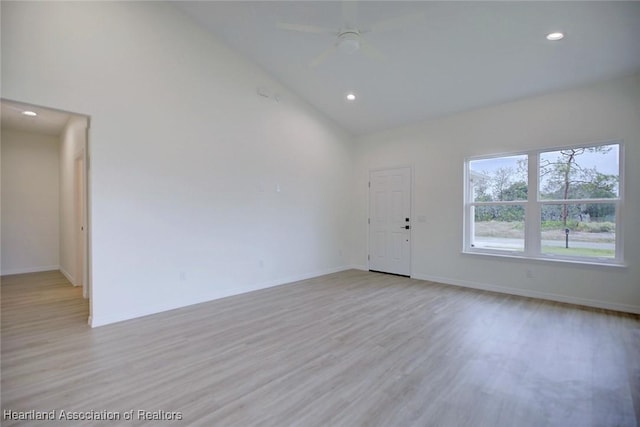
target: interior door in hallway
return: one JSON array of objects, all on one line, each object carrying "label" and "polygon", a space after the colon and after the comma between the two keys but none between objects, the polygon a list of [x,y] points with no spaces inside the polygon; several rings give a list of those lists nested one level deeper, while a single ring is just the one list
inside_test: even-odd
[{"label": "interior door in hallway", "polygon": [[369,269],[375,271],[410,276],[411,245],[410,241],[411,231],[411,220],[410,216],[411,206],[411,168],[399,168],[397,169],[378,170],[370,172],[369,217]]}]

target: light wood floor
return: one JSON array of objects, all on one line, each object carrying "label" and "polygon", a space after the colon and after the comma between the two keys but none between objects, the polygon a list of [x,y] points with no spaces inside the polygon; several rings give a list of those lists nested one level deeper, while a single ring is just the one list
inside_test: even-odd
[{"label": "light wood floor", "polygon": [[637,426],[640,418],[640,319],[636,316],[454,287],[370,272],[348,271],[93,329],[86,326],[88,308],[79,288],[74,288],[57,272],[2,277],[2,410],[112,411],[122,413],[131,410],[180,411],[184,419],[175,422],[139,421],[102,422],[20,422],[4,419],[2,425],[66,425],[325,426]]}]

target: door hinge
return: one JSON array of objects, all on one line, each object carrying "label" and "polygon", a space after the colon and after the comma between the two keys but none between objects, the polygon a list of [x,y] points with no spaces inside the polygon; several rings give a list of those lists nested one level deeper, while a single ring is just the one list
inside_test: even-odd
[{"label": "door hinge", "polygon": [[368,185],[369,189],[371,187],[371,183],[369,180]]},{"label": "door hinge", "polygon": [[368,218],[368,224],[370,224],[370,218]]},{"label": "door hinge", "polygon": [[370,260],[370,255],[368,255],[368,260]]}]

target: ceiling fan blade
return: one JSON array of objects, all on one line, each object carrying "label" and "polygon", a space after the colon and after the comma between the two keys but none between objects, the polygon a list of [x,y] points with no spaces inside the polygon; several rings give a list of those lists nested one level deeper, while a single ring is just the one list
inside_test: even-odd
[{"label": "ceiling fan blade", "polygon": [[327,49],[314,58],[309,64],[309,67],[313,68],[319,65],[323,62],[330,56],[336,52],[337,46],[333,45]]},{"label": "ceiling fan blade", "polygon": [[360,37],[360,47],[364,55],[377,60],[386,60],[386,56],[379,50],[370,44],[362,37]]},{"label": "ceiling fan blade", "polygon": [[368,29],[375,32],[388,31],[406,28],[424,19],[424,13],[418,11],[418,13],[396,17],[373,24]]},{"label": "ceiling fan blade", "polygon": [[317,26],[300,24],[280,23],[277,23],[276,26],[281,29],[300,32],[311,33],[320,33],[318,34],[328,33],[337,34],[338,30],[334,28],[321,27]]},{"label": "ceiling fan blade", "polygon": [[353,0],[343,0],[342,3],[342,20],[344,25],[348,28],[356,28],[357,6],[357,1]]}]

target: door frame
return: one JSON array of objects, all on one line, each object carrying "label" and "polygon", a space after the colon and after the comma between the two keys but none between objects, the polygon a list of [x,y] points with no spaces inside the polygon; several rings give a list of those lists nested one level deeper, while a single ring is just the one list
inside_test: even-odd
[{"label": "door frame", "polygon": [[75,160],[81,161],[82,167],[81,171],[82,175],[82,196],[83,200],[82,213],[83,236],[81,249],[83,263],[81,277],[83,289],[83,297],[89,300],[89,311],[88,324],[91,326],[93,307],[92,270],[91,272],[92,260],[91,241],[92,237],[91,208],[91,179],[90,136],[91,116],[83,114],[86,121],[86,126],[84,132],[84,141],[83,148]]},{"label": "door frame", "polygon": [[371,226],[370,222],[371,216],[371,173],[396,169],[409,169],[410,173],[410,187],[409,191],[410,199],[410,220],[411,227],[409,231],[410,240],[409,251],[409,278],[413,277],[413,263],[414,243],[413,234],[414,226],[414,189],[415,173],[413,164],[402,164],[397,166],[383,167],[369,168],[367,179],[367,230],[366,234],[367,248],[367,270],[370,270],[371,264],[370,260],[371,248],[371,243],[370,234]]},{"label": "door frame", "polygon": [[75,223],[76,237],[76,270],[79,274],[77,280],[83,289],[83,297],[88,300],[89,296],[88,276],[87,272],[88,268],[87,255],[88,252],[87,243],[88,228],[87,223],[87,183],[86,154],[86,143],[82,149],[81,153],[74,159],[74,173],[75,177],[74,184]]},{"label": "door frame", "polygon": [[[88,323],[91,325],[93,300],[92,296],[91,253],[91,231],[90,198],[91,194],[90,187],[90,164],[89,141],[90,116],[85,114],[67,112],[75,116],[84,118],[86,126],[84,130],[83,141],[81,149],[74,158],[73,168],[74,184],[74,213],[75,219],[74,223],[75,233],[75,262],[77,279],[74,285],[82,287],[83,298],[89,299],[89,312]],[[77,203],[81,202],[81,206]]]}]

